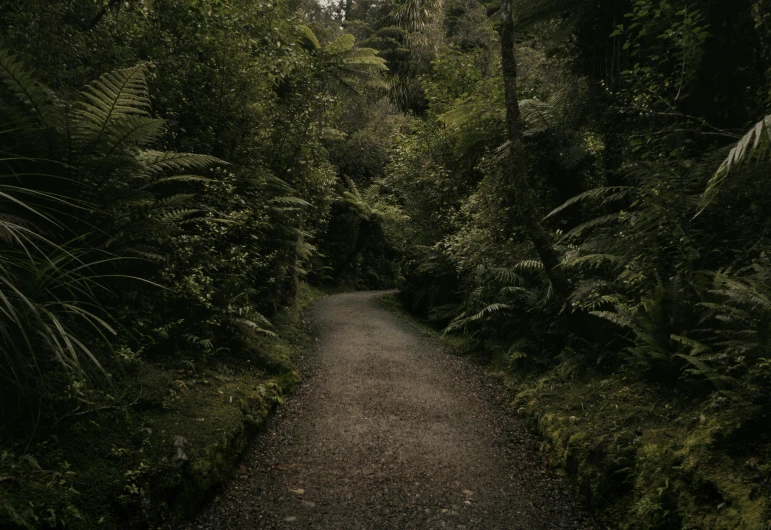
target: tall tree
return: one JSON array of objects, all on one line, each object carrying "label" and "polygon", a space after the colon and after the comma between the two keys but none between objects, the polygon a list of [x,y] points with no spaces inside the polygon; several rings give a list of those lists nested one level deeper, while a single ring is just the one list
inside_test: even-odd
[{"label": "tall tree", "polygon": [[501,37],[501,56],[506,112],[506,126],[508,146],[508,154],[504,169],[504,177],[507,188],[513,192],[513,199],[519,211],[521,222],[527,236],[535,247],[554,290],[559,297],[566,298],[570,289],[566,275],[560,267],[560,260],[551,239],[541,224],[537,212],[535,195],[528,181],[523,133],[524,129],[517,92],[517,79],[518,73],[517,62],[514,50],[514,28],[512,0],[503,0],[501,7],[502,18]]}]

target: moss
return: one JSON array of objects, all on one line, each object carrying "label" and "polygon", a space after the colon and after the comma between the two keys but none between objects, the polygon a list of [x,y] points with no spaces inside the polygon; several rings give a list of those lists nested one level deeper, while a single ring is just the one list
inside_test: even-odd
[{"label": "moss", "polygon": [[0,478],[14,473],[15,480],[0,482],[0,524],[3,528],[23,527],[26,522],[34,527],[51,527],[62,524],[75,529],[145,527],[177,521],[190,515],[213,488],[228,480],[251,438],[264,423],[270,413],[297,384],[299,376],[292,363],[292,356],[306,339],[302,325],[302,308],[324,293],[304,287],[298,291],[298,304],[276,318],[277,335],[255,346],[255,354],[271,359],[269,369],[262,363],[245,362],[239,365],[221,365],[199,370],[179,370],[134,360],[124,365],[124,376],[110,390],[113,401],[77,416],[66,419],[43,435],[48,440],[29,451],[39,463],[38,469],[23,465],[23,459],[7,451],[0,463]]},{"label": "moss", "polygon": [[546,376],[532,377],[514,387],[516,394],[513,405],[531,428],[544,439],[542,446],[550,464],[563,470],[567,478],[603,519],[624,529],[762,529],[770,524],[768,491],[759,495],[765,475],[747,466],[747,457],[766,458],[771,452],[769,443],[746,447],[732,438],[741,426],[741,410],[733,409],[713,413],[709,402],[694,403],[672,391],[667,391],[618,375],[603,379],[598,375],[579,380],[565,380],[557,376],[555,371]]}]

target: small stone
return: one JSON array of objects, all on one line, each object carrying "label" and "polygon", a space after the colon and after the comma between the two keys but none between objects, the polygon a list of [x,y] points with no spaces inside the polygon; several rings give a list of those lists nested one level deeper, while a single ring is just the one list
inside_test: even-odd
[{"label": "small stone", "polygon": [[288,516],[284,518],[284,522],[295,522],[297,519],[297,517],[295,516]]}]

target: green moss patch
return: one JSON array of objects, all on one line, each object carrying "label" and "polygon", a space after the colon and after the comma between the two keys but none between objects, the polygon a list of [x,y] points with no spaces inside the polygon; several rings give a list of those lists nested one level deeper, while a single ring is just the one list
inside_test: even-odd
[{"label": "green moss patch", "polygon": [[767,464],[771,455],[771,443],[761,437],[741,438],[749,415],[745,403],[728,399],[717,393],[705,401],[686,401],[681,395],[617,375],[604,379],[600,376],[568,381],[558,377],[557,370],[543,377],[531,378],[514,386],[516,396],[513,405],[533,430],[543,438],[542,448],[552,465],[561,469],[598,514],[612,524],[624,529],[674,529],[755,530],[768,528],[771,521],[769,506],[771,470]]},{"label": "green moss patch", "polygon": [[267,338],[255,346],[255,356],[259,355],[259,362],[248,360],[232,366],[224,364],[203,369],[160,366],[136,360],[124,362],[124,374],[110,390],[111,400],[72,413],[41,433],[39,442],[26,449],[18,446],[0,451],[0,527],[37,528],[64,526],[75,529],[153,527],[190,516],[214,487],[228,480],[249,442],[275,407],[300,379],[291,361],[293,353],[304,346],[306,337],[301,325],[302,308],[323,293],[305,288],[298,293],[298,304],[276,318],[277,337]]}]

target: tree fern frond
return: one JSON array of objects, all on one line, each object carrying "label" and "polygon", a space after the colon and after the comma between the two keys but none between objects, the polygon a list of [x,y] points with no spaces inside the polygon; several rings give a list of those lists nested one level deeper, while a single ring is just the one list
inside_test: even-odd
[{"label": "tree fern frond", "polygon": [[169,196],[165,197],[157,201],[157,206],[163,208],[180,205],[182,204],[186,204],[195,197],[195,194],[176,194]]},{"label": "tree fern frond", "polygon": [[700,355],[710,350],[710,348],[702,343],[690,338],[680,335],[675,334],[671,334],[670,337],[673,341],[683,345],[691,349],[690,355],[693,356]]},{"label": "tree fern frond", "polygon": [[501,267],[503,268],[494,268],[490,270],[490,271],[497,280],[505,282],[509,284],[517,285],[519,286],[524,285],[525,282],[523,278],[517,274],[516,270],[509,268]]},{"label": "tree fern frond", "polygon": [[553,107],[549,103],[537,100],[529,99],[525,99],[520,101],[519,105],[522,118],[530,133],[546,130],[554,123]]},{"label": "tree fern frond", "polygon": [[586,201],[596,201],[602,199],[603,204],[625,198],[630,194],[635,191],[635,187],[625,186],[612,186],[592,189],[575,196],[553,210],[544,218],[544,220],[556,215],[572,205]]},{"label": "tree fern frond", "polygon": [[139,117],[150,118],[150,100],[146,80],[146,67],[141,64],[134,67],[115,71],[104,74],[97,80],[86,87],[82,93],[83,99],[80,104],[75,110],[78,140],[87,144],[92,142],[99,141],[113,121],[133,117]]},{"label": "tree fern frond", "polygon": [[477,321],[482,319],[487,315],[501,311],[511,309],[507,304],[499,303],[492,303],[487,306],[477,313],[467,318],[470,321]]},{"label": "tree fern frond", "polygon": [[610,254],[589,254],[589,255],[567,258],[559,265],[566,268],[578,267],[583,265],[587,265],[591,268],[597,268],[606,263],[611,263],[617,265],[621,264],[622,260],[617,256]]},{"label": "tree fern frond", "polygon": [[619,213],[614,213],[592,219],[573,228],[567,232],[562,237],[566,240],[581,236],[585,231],[589,230],[610,224],[619,220]]},{"label": "tree fern frond", "polygon": [[276,336],[276,333],[270,330],[266,329],[256,322],[249,319],[240,318],[235,320],[236,323],[249,330],[269,336]]},{"label": "tree fern frond", "polygon": [[0,79],[8,88],[15,97],[21,101],[24,106],[32,110],[39,120],[46,126],[53,126],[52,119],[55,108],[56,97],[52,92],[37,81],[29,72],[25,71],[23,63],[17,60],[17,57],[6,50],[0,50]]},{"label": "tree fern frond", "polygon": [[312,204],[305,200],[299,197],[293,196],[281,196],[279,197],[274,197],[269,200],[273,203],[280,204],[286,206],[293,206],[306,208],[312,206]]},{"label": "tree fern frond", "polygon": [[737,142],[723,161],[708,183],[699,204],[698,215],[713,201],[723,183],[732,169],[752,160],[767,154],[771,148],[771,115],[767,115],[757,123]]},{"label": "tree fern frond", "polygon": [[304,25],[298,25],[296,28],[299,34],[298,43],[304,48],[310,51],[320,50],[321,46],[314,32],[308,27]]},{"label": "tree fern frond", "polygon": [[533,270],[537,270],[541,271],[544,270],[543,263],[539,260],[529,259],[531,260],[525,260],[521,261],[514,265],[514,269],[520,271]]},{"label": "tree fern frond", "polygon": [[171,182],[214,182],[214,179],[197,175],[176,175],[174,176],[164,177],[156,180],[142,187],[142,189],[146,189],[156,185]]},{"label": "tree fern frond", "polygon": [[140,116],[125,116],[127,117],[117,118],[112,122],[110,127],[106,129],[100,143],[101,150],[105,157],[112,155],[117,149],[123,146],[146,146],[158,141],[165,129],[166,121],[162,119],[157,119]]},{"label": "tree fern frond", "polygon": [[149,175],[159,174],[168,171],[172,171],[199,170],[209,168],[216,165],[227,165],[227,163],[213,156],[189,153],[164,152],[158,151],[147,150],[139,153],[138,159],[142,163],[144,172]]},{"label": "tree fern frond", "polygon": [[350,34],[344,34],[339,37],[325,46],[325,52],[332,54],[338,54],[342,53],[347,52],[353,49],[355,42],[355,37]]},{"label": "tree fern frond", "polygon": [[606,311],[591,311],[590,314],[609,321],[619,326],[626,328],[632,328],[632,320],[630,315],[623,315],[618,313]]},{"label": "tree fern frond", "polygon": [[196,209],[172,208],[161,213],[159,217],[165,221],[176,221],[183,218],[193,214],[201,213],[203,210]]}]

